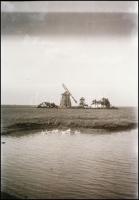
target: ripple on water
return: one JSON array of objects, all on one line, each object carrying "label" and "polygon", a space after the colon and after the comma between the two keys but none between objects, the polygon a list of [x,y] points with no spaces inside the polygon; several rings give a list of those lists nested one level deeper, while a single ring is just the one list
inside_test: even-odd
[{"label": "ripple on water", "polygon": [[2,146],[2,189],[5,191],[20,197],[37,198],[89,198],[106,199],[114,198],[112,199],[121,198],[135,198],[137,193],[137,155],[134,148],[136,144],[137,134],[135,131],[131,132],[125,132],[117,134],[98,134],[93,130],[95,134],[84,134],[76,130],[67,129],[62,131],[56,129],[54,130],[47,130],[36,134],[28,135],[21,137],[1,137],[7,143]]}]

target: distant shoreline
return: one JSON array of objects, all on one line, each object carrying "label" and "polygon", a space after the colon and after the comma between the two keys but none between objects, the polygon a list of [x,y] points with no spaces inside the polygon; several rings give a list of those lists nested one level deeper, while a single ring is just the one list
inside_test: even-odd
[{"label": "distant shoreline", "polygon": [[[24,106],[25,107],[36,107],[36,109],[38,105],[33,104],[35,105],[21,104],[1,104],[1,107],[9,106],[12,107],[16,106],[20,107]],[[137,108],[137,106],[131,106],[125,105],[127,106],[120,105],[122,106],[115,106],[118,108]],[[73,107],[74,107],[74,106],[73,105]]]}]

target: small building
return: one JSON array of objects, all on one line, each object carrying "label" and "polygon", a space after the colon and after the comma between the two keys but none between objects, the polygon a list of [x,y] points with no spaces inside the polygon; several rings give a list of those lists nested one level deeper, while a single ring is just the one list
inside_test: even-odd
[{"label": "small building", "polygon": [[91,104],[91,108],[104,108],[104,106],[100,103],[96,103],[98,104]]}]

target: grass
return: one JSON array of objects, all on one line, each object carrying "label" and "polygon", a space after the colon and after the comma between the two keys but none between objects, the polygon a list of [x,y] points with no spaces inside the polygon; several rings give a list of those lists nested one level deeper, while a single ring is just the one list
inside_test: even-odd
[{"label": "grass", "polygon": [[16,197],[7,193],[3,192],[1,192],[1,199],[20,199]]},{"label": "grass", "polygon": [[53,109],[45,108],[39,108],[23,106],[2,106],[2,134],[8,134],[19,131],[32,130],[38,130],[56,128],[62,129],[63,128],[83,128],[100,129],[104,129],[108,131],[118,131],[131,129],[137,127],[137,121],[135,111],[135,109],[127,107],[123,108],[115,109],[61,109],[51,108]]}]

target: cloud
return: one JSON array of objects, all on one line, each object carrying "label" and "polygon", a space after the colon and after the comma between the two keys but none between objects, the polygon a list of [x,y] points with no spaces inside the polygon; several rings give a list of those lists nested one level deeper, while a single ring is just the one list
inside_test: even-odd
[{"label": "cloud", "polygon": [[13,36],[17,35],[20,36],[28,34],[28,35],[43,36],[76,36],[101,36],[105,35],[110,36],[126,36],[138,31],[137,30],[137,15],[132,13],[75,13],[2,13],[1,18],[2,18],[1,23],[1,32],[3,36]]}]

